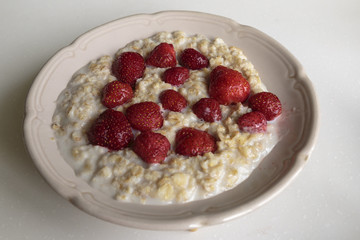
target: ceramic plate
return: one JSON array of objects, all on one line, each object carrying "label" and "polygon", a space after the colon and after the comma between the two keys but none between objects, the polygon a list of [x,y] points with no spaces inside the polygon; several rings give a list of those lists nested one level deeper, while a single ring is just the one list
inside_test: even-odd
[{"label": "ceramic plate", "polygon": [[[189,230],[220,223],[242,216],[267,202],[288,185],[304,166],[313,148],[318,130],[318,114],[316,97],[312,85],[298,61],[282,46],[272,38],[252,27],[241,25],[227,18],[198,12],[169,11],[149,15],[145,14],[127,17],[100,26],[82,35],[71,44],[55,54],[42,69],[35,80],[28,95],[24,130],[27,146],[35,164],[48,182],[58,193],[89,214],[114,223],[144,229]],[[180,30],[189,34],[204,33],[208,38],[221,37],[227,44],[241,48],[258,71],[268,90],[277,94],[283,103],[284,109],[281,126],[284,137],[248,179],[235,188],[210,199],[181,204],[157,206],[118,202],[94,189],[75,175],[73,170],[61,156],[57,147],[53,132],[50,127],[57,97],[76,71],[91,61],[105,55],[112,55],[120,48],[133,40],[147,38],[160,31],[174,31]]]}]

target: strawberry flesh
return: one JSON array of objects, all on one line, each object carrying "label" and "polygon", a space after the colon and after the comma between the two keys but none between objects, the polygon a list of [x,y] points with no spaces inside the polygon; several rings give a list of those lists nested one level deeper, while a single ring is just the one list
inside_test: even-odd
[{"label": "strawberry flesh", "polygon": [[189,69],[182,67],[174,67],[166,70],[163,75],[163,81],[170,84],[174,86],[179,86],[185,83],[186,80],[189,79],[190,76]]},{"label": "strawberry flesh", "polygon": [[143,58],[139,53],[133,52],[124,52],[119,55],[114,61],[112,65],[112,72],[113,74],[119,81],[130,84],[133,88],[135,86],[136,80],[142,77],[145,70],[145,62]]},{"label": "strawberry flesh", "polygon": [[108,148],[111,151],[115,151],[120,150],[128,146],[133,138],[133,134],[129,123],[125,116],[122,112],[116,111],[112,109],[107,109],[98,117],[92,125],[87,133],[88,141],[93,145],[97,145]]},{"label": "strawberry flesh", "polygon": [[109,83],[103,88],[102,95],[102,104],[108,108],[113,108],[121,105],[125,103],[130,100],[133,96],[133,91],[130,85],[129,84],[118,81],[113,81]]},{"label": "strawberry flesh", "polygon": [[210,122],[219,121],[222,119],[222,115],[220,107],[220,105],[215,99],[209,98],[203,98],[193,105],[192,109],[196,116],[201,119],[207,122]]},{"label": "strawberry flesh", "polygon": [[160,96],[160,101],[164,109],[176,112],[180,112],[187,106],[187,102],[185,98],[178,92],[174,90],[169,89],[162,92]]},{"label": "strawberry flesh", "polygon": [[180,56],[179,62],[180,64],[181,65],[192,70],[197,70],[203,68],[205,68],[209,66],[209,62],[208,58],[198,51],[192,48],[188,48],[184,50]]},{"label": "strawberry flesh", "polygon": [[281,103],[279,99],[275,94],[268,92],[261,92],[256,94],[255,94],[249,98],[248,102],[250,107],[253,111],[259,111],[263,113],[268,121],[270,121],[274,119],[282,113],[282,107]]},{"label": "strawberry flesh", "polygon": [[246,101],[250,93],[250,85],[240,72],[223,66],[217,66],[210,74],[209,93],[210,97],[216,99],[220,104],[227,105],[234,103],[237,103]]},{"label": "strawberry flesh", "polygon": [[174,48],[172,44],[165,43],[161,43],[155,47],[150,53],[147,59],[146,60],[146,64],[152,66],[161,68],[174,67],[175,67],[177,63],[176,60],[176,53]]},{"label": "strawberry flesh", "polygon": [[133,145],[133,149],[136,154],[144,161],[148,163],[162,163],[165,159],[170,148],[170,143],[167,138],[163,135],[159,133],[155,133],[150,131],[146,131],[138,135],[135,140]]},{"label": "strawberry flesh", "polygon": [[267,128],[267,123],[266,118],[264,114],[258,111],[254,111],[245,114],[238,118],[238,125],[241,131],[251,133],[262,133],[266,132]]},{"label": "strawberry flesh", "polygon": [[142,131],[154,130],[162,127],[164,119],[160,110],[160,106],[153,102],[140,102],[142,103],[138,103],[134,104],[127,108],[126,113],[125,113],[128,120],[132,128]]},{"label": "strawberry flesh", "polygon": [[187,127],[179,130],[176,134],[175,140],[176,144],[175,153],[186,156],[196,156],[200,155],[201,156],[209,152],[215,152],[217,148],[216,141],[214,137],[208,133],[204,131],[199,130],[192,128]]}]

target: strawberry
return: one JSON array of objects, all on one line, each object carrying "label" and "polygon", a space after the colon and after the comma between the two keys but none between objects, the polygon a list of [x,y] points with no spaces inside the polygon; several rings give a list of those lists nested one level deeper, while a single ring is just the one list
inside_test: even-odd
[{"label": "strawberry", "polygon": [[116,111],[112,109],[107,109],[98,117],[92,125],[87,133],[88,141],[93,145],[97,145],[108,148],[111,151],[115,151],[120,150],[128,146],[133,138],[133,134],[129,123],[125,116],[122,112]]},{"label": "strawberry", "polygon": [[186,48],[182,53],[179,60],[180,64],[181,65],[192,70],[196,70],[210,66],[209,65],[209,60],[203,54],[196,50],[192,48]]},{"label": "strawberry", "polygon": [[162,127],[164,119],[161,113],[159,105],[153,102],[142,102],[140,103],[134,104],[127,108],[126,112],[126,116],[131,126],[135,129],[142,131],[152,130],[157,129]]},{"label": "strawberry", "polygon": [[192,109],[196,116],[201,119],[207,122],[211,122],[218,121],[222,119],[222,114],[221,112],[220,105],[215,99],[209,98],[203,98],[193,105]]},{"label": "strawberry", "polygon": [[281,103],[279,99],[275,94],[268,92],[260,92],[250,97],[248,101],[250,108],[254,111],[259,111],[263,113],[268,121],[270,121],[274,119],[282,113],[282,107]]},{"label": "strawberry", "polygon": [[150,53],[146,61],[146,64],[152,66],[161,68],[174,67],[176,66],[176,54],[174,48],[172,44],[165,43],[161,43],[155,47]]},{"label": "strawberry", "polygon": [[107,107],[109,108],[113,108],[121,105],[129,100],[133,97],[133,91],[130,85],[129,84],[118,81],[113,81],[105,85],[102,92],[102,104]]},{"label": "strawberry", "polygon": [[180,112],[187,106],[187,102],[186,100],[181,94],[174,90],[169,89],[162,92],[160,96],[160,102],[162,103],[162,107],[165,109],[176,112]]},{"label": "strawberry", "polygon": [[251,133],[262,133],[266,132],[267,128],[267,123],[266,118],[264,114],[258,111],[254,111],[245,114],[238,118],[238,124],[241,131]]},{"label": "strawberry", "polygon": [[163,75],[163,81],[170,84],[174,86],[179,86],[183,84],[190,76],[189,69],[182,67],[174,67],[166,70]]},{"label": "strawberry", "polygon": [[141,133],[141,134],[137,136],[134,142],[133,147],[134,152],[144,161],[148,163],[162,163],[166,157],[168,152],[170,149],[170,143],[167,138],[163,135],[159,133],[155,133],[150,131],[146,131]]},{"label": "strawberry", "polygon": [[215,152],[217,148],[215,138],[207,132],[199,130],[192,128],[187,127],[179,130],[176,134],[175,140],[176,144],[175,153],[186,156],[192,156],[203,155],[208,152]]},{"label": "strawberry", "polygon": [[143,58],[139,53],[133,52],[124,52],[119,55],[114,61],[112,65],[112,72],[116,78],[120,81],[130,84],[133,88],[135,86],[136,80],[142,77],[145,70],[145,62]]},{"label": "strawberry", "polygon": [[243,102],[247,99],[250,93],[250,85],[240,72],[231,69],[223,66],[217,66],[210,74],[209,93],[210,97],[216,99],[220,104],[227,105],[234,103]]}]

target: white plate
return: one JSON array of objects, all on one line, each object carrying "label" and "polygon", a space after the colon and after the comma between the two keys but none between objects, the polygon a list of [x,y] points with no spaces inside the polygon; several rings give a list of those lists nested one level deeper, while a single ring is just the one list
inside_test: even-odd
[{"label": "white plate", "polygon": [[[147,15],[137,15],[124,18],[102,25],[82,35],[71,44],[55,54],[42,69],[35,80],[28,95],[24,128],[27,146],[35,164],[48,182],[58,193],[89,214],[114,223],[144,229],[190,230],[227,221],[248,213],[268,201],[285,188],[304,166],[313,148],[318,131],[318,110],[316,98],[312,85],[298,61],[280,44],[265,34],[253,28],[239,24],[227,18],[198,12],[170,11]],[[73,170],[60,155],[50,127],[57,97],[66,86],[74,73],[90,61],[106,54],[111,55],[126,44],[134,40],[146,38],[160,31],[174,31],[181,30],[189,34],[201,33],[210,38],[217,37],[224,39],[227,44],[241,48],[255,66],[268,89],[278,95],[284,106],[282,129],[286,135],[247,180],[232,190],[209,199],[182,204],[159,206],[144,205],[119,202],[90,187],[86,182],[76,176]]]}]

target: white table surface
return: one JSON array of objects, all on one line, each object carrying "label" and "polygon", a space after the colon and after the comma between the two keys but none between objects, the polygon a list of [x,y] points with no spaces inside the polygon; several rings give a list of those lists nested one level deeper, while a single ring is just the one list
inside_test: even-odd
[{"label": "white table surface", "polygon": [[[360,233],[360,81],[360,0],[332,0],[272,1],[212,0],[202,1],[184,0],[180,1],[140,0],[80,0],[76,1],[16,0],[0,2],[0,179],[0,239],[169,239],[173,240],[182,239],[360,239]],[[190,10],[211,13],[231,18],[242,24],[257,28],[275,38],[293,53],[303,65],[317,92],[320,107],[321,127],[317,145],[308,163],[292,184],[273,200],[250,214],[224,224],[201,229],[197,232],[147,231],[118,226],[95,218],[79,210],[52,190],[39,174],[26,151],[23,140],[23,120],[26,95],[35,77],[45,62],[59,49],[69,44],[80,34],[103,23],[132,14],[157,12],[164,10]]]}]

